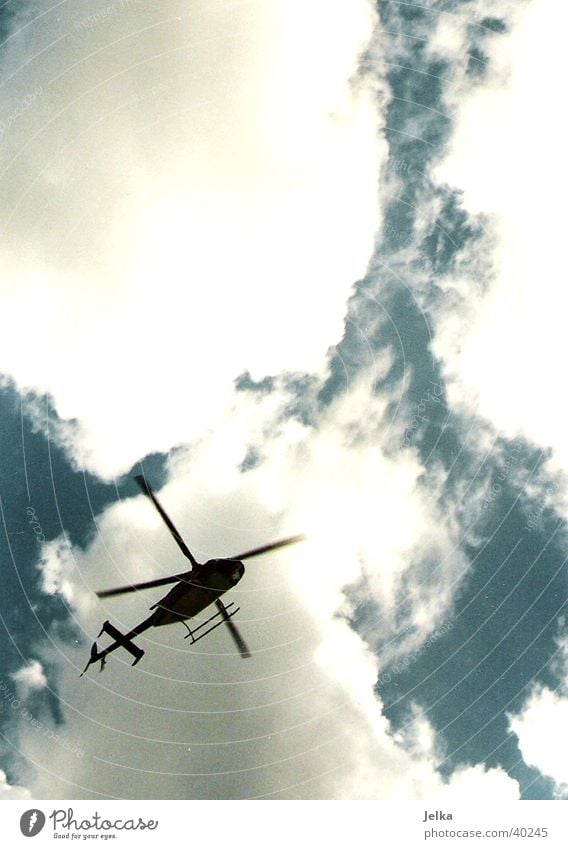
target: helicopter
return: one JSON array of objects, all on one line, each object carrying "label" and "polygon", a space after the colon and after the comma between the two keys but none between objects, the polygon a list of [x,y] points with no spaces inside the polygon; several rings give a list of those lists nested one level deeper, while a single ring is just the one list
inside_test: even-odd
[{"label": "helicopter", "polygon": [[[143,493],[148,497],[163,520],[181,551],[190,562],[192,568],[179,574],[101,591],[96,594],[100,599],[170,584],[175,584],[166,595],[150,607],[152,614],[125,635],[107,620],[103,625],[97,639],[106,634],[114,641],[106,648],[100,651],[95,640],[92,646],[88,662],[80,677],[82,677],[92,664],[100,661],[102,672],[109,654],[122,647],[134,657],[133,667],[141,660],[145,652],[133,642],[134,638],[150,628],[180,622],[185,626],[188,632],[184,638],[191,638],[192,645],[223,624],[227,627],[242,658],[251,658],[250,650],[232,619],[239,610],[232,601],[227,605],[219,598],[240,581],[246,571],[242,561],[304,540],[304,535],[288,537],[227,558],[209,560],[202,564],[198,563],[160,503],[143,475],[136,475],[135,479]],[[217,608],[216,612],[197,627],[190,628],[185,621],[194,617],[212,604]]]}]

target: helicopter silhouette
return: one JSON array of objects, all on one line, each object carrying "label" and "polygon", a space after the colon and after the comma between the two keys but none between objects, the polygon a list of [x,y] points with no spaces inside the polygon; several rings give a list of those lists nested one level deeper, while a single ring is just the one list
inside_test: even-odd
[{"label": "helicopter silhouette", "polygon": [[[151,606],[152,614],[126,634],[122,633],[107,620],[103,625],[97,639],[105,633],[115,642],[100,651],[95,640],[92,646],[89,660],[81,675],[85,674],[90,665],[100,661],[102,672],[108,655],[121,647],[125,649],[134,657],[133,667],[139,662],[145,652],[133,642],[134,638],[150,628],[181,622],[188,629],[185,638],[191,638],[192,644],[201,639],[221,625],[226,625],[242,658],[249,658],[252,654],[232,618],[240,609],[231,602],[227,605],[222,602],[220,597],[240,581],[246,571],[242,561],[304,540],[304,535],[288,537],[227,558],[209,560],[203,564],[198,563],[160,503],[143,475],[137,475],[135,479],[142,491],[151,501],[166,525],[181,551],[191,564],[191,569],[179,574],[101,591],[96,594],[100,598],[107,598],[122,594],[173,584],[173,588],[161,599]],[[185,621],[196,616],[213,603],[218,611],[192,630]]]}]

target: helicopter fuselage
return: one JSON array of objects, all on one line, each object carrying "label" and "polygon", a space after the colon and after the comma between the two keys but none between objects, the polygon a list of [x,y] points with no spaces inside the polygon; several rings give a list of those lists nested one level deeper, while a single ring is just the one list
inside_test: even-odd
[{"label": "helicopter fuselage", "polygon": [[175,623],[194,617],[218,599],[223,594],[234,587],[241,579],[245,571],[243,563],[237,560],[221,559],[214,559],[209,561],[188,573],[160,600],[149,609],[154,611],[152,622],[153,626],[160,626]]}]

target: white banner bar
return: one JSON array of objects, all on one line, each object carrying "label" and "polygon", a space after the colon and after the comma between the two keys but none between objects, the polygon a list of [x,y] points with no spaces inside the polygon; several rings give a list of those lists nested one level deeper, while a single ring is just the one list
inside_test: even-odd
[{"label": "white banner bar", "polygon": [[395,849],[420,846],[441,847],[517,846],[547,849],[565,849],[568,845],[568,809],[563,802],[534,801],[509,804],[440,807],[440,803],[363,801],[306,802],[294,801],[69,801],[27,801],[0,801],[0,831],[4,846],[30,845],[30,838],[37,847],[47,843],[112,845],[122,849],[133,846],[185,847],[209,849],[270,849],[283,846],[351,849],[355,846]]}]

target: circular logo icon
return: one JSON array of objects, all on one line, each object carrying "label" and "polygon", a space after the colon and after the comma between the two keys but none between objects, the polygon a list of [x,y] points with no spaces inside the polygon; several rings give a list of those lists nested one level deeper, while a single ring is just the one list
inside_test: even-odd
[{"label": "circular logo icon", "polygon": [[22,814],[20,821],[20,828],[23,835],[29,837],[33,837],[40,833],[44,826],[46,821],[45,813],[38,809],[31,809]]}]

